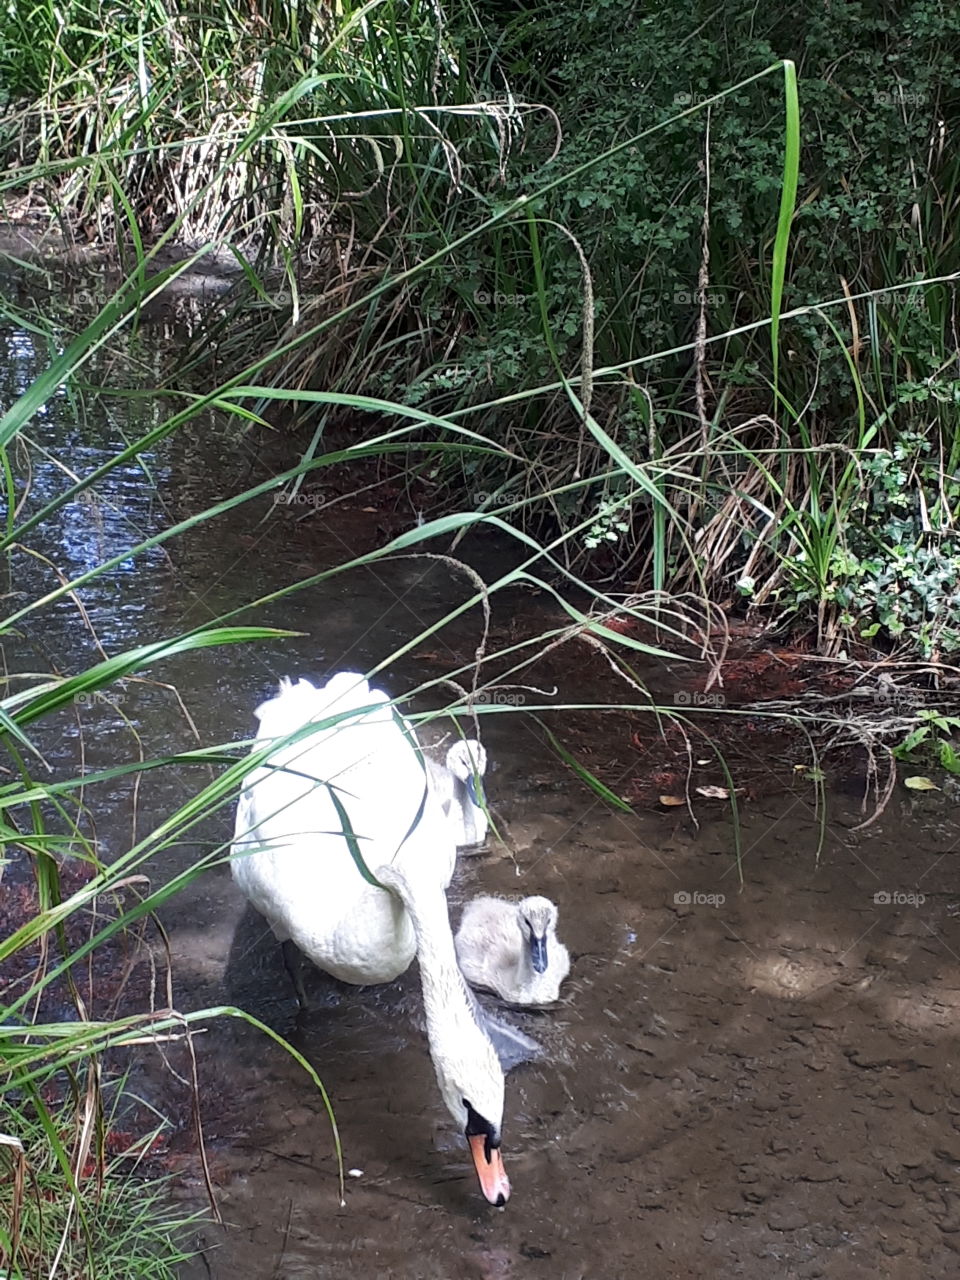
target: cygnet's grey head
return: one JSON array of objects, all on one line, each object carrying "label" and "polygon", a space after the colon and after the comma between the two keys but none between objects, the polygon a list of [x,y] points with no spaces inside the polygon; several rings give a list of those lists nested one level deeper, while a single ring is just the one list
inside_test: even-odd
[{"label": "cygnet's grey head", "polygon": [[479,808],[482,804],[482,789],[479,782],[486,770],[487,764],[486,752],[478,741],[469,739],[456,741],[447,752],[446,764],[451,773],[466,785],[471,801]]},{"label": "cygnet's grey head", "polygon": [[536,973],[544,973],[548,966],[547,943],[547,933],[555,929],[558,918],[558,910],[553,902],[543,896],[533,896],[522,899],[516,906],[521,930],[530,949],[531,963]]}]

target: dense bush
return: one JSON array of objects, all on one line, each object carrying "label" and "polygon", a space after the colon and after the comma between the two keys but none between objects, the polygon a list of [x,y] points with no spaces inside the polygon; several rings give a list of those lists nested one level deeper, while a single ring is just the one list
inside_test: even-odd
[{"label": "dense bush", "polygon": [[[524,190],[562,165],[568,172],[642,130],[656,131],[552,191],[541,204],[538,245],[551,333],[565,371],[575,374],[583,333],[580,321],[581,269],[571,236],[589,261],[595,300],[595,366],[627,366],[651,396],[653,435],[628,387],[601,384],[593,408],[608,430],[637,460],[665,454],[682,439],[699,438],[716,450],[721,433],[759,413],[773,416],[781,430],[763,466],[780,474],[780,496],[791,514],[767,532],[767,571],[778,579],[774,597],[805,608],[809,599],[836,607],[839,627],[897,640],[906,621],[926,652],[957,647],[945,583],[960,572],[953,541],[907,536],[896,554],[892,511],[835,500],[817,452],[799,466],[786,455],[828,444],[886,449],[865,468],[881,468],[892,450],[932,483],[930,469],[948,460],[955,470],[959,386],[954,283],[900,286],[957,271],[958,160],[952,142],[960,125],[960,9],[928,0],[902,5],[831,0],[823,5],[760,6],[739,0],[718,6],[685,0],[673,5],[593,3],[530,7],[487,0],[481,10],[516,94],[543,101],[557,112],[565,138],[560,160],[538,170],[518,162],[510,172],[511,191]],[[552,380],[530,244],[525,271],[519,232],[510,259],[499,244],[469,267],[478,287],[504,300],[486,308],[458,351],[459,387],[483,386],[485,395]],[[771,264],[783,169],[784,115],[780,76],[758,78],[704,110],[702,103],[786,57],[798,63],[802,120],[800,185],[783,306],[788,309],[869,292],[872,296],[791,320],[782,327],[777,395],[767,326],[707,346],[704,370],[706,431],[696,430],[692,344],[696,329],[707,195],[707,335],[762,322],[771,314]],[[697,526],[730,509],[731,486],[750,488],[757,469],[745,451],[721,459],[708,447],[701,471],[704,491],[673,498]],[[808,544],[839,519],[851,518],[862,535],[852,550],[837,527],[829,533],[836,550],[884,567],[856,571],[862,592],[826,558],[814,580],[801,569]],[[582,458],[575,413],[560,400],[561,425],[550,438],[551,476],[566,479]],[[720,593],[756,544],[746,528],[739,547],[719,565],[700,555],[694,570]],[[915,600],[887,608],[884,602],[906,571]],[[635,514],[633,537],[622,539],[624,553],[658,533]],[[945,528],[957,512],[954,488],[942,486]],[[771,449],[767,422],[747,440],[755,452]],[[599,514],[610,494],[602,486],[588,500]],[[692,579],[687,555],[663,557]],[[522,155],[539,155],[534,134]]]},{"label": "dense bush", "polygon": [[[930,442],[908,432],[890,449],[864,456],[858,496],[852,505],[846,539],[834,552],[824,597],[841,608],[840,622],[869,640],[880,632],[931,659],[960,650],[960,596],[957,591],[957,576],[960,563],[960,537],[953,521],[953,512],[960,509],[960,475],[945,475],[942,458],[932,456]],[[800,588],[799,603],[811,597]]]},{"label": "dense bush", "polygon": [[475,96],[453,53],[432,0],[393,0],[372,7],[346,2],[333,14],[321,0],[294,5],[278,0],[247,6],[190,0],[148,0],[142,7],[119,4],[114,0],[69,0],[62,6],[0,6],[0,168],[7,169],[0,189],[28,190],[68,226],[80,222],[102,238],[131,217],[147,240],[176,224],[187,242],[219,241],[269,261],[288,261],[298,251],[306,262],[338,260],[340,233],[357,245],[359,258],[389,261],[390,237],[404,226],[398,207],[418,225],[434,216],[419,214],[436,184],[448,189],[447,149],[457,153],[465,170],[475,151],[496,168],[500,147],[463,107]]},{"label": "dense bush", "polygon": [[[613,0],[521,10],[490,2],[486,20],[495,25],[514,91],[543,100],[556,109],[566,132],[561,163],[569,168],[770,66],[780,58],[795,58],[800,76],[803,140],[800,192],[784,306],[790,307],[839,297],[844,279],[854,294],[953,270],[960,264],[951,227],[955,215],[957,164],[952,139],[960,122],[960,9],[928,0],[905,5],[845,2],[759,6],[745,0],[729,0],[720,6],[687,0],[668,6],[640,2],[627,10]],[[603,162],[551,195],[543,212],[570,229],[590,261],[597,303],[597,364],[620,364],[691,340],[694,326],[706,186],[704,164],[709,157],[709,330],[714,334],[769,316],[770,253],[777,217],[783,153],[783,108],[779,77],[745,86],[706,112],[700,111]],[[851,403],[850,371],[822,323],[811,317],[788,328],[785,391],[827,419]],[[878,305],[879,339],[892,332],[913,355],[918,378],[935,368],[946,340],[944,297],[928,308],[922,294],[882,295]],[[542,239],[555,340],[569,352],[580,339],[576,307],[580,270],[568,239],[545,228]],[[720,383],[744,388],[749,406],[769,408],[770,348],[766,331],[753,338],[735,338],[710,353]],[[481,338],[485,347],[503,333],[506,377],[525,367],[544,372],[543,345],[528,299],[518,305],[501,305]],[[657,363],[652,379],[659,398],[690,369],[689,355]],[[487,271],[487,291],[531,294],[532,287],[508,288]],[[518,190],[529,175],[514,173]],[[864,328],[868,310],[857,307]]]}]

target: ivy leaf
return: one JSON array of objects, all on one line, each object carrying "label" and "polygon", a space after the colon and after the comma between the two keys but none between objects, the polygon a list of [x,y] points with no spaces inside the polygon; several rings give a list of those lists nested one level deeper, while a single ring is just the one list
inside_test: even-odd
[{"label": "ivy leaf", "polygon": [[960,775],[960,756],[949,741],[941,740],[939,746],[939,758],[941,766],[954,775]]}]

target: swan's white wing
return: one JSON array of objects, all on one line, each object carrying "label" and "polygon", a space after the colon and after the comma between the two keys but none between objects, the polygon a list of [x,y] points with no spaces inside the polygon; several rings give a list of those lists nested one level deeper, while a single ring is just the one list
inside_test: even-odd
[{"label": "swan's white wing", "polygon": [[233,868],[235,878],[255,907],[282,927],[315,962],[350,981],[384,981],[408,967],[415,944],[410,924],[395,898],[366,883],[354,863],[340,811],[330,795],[333,788],[367,868],[395,862],[413,879],[447,887],[457,854],[441,809],[428,794],[418,752],[382,690],[371,689],[361,675],[344,671],[319,690],[305,680],[283,686],[276,697],[258,708],[258,743],[285,737],[313,723],[347,711],[358,713],[275,749],[265,764],[252,772],[238,809]]}]

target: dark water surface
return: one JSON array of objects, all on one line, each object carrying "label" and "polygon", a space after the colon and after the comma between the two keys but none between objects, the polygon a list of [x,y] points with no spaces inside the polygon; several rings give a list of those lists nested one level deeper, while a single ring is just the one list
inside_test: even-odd
[{"label": "dark water surface", "polygon": [[[951,1277],[960,1267],[960,946],[957,829],[947,797],[898,792],[881,819],[861,834],[859,796],[838,786],[831,796],[824,844],[810,790],[777,788],[742,804],[743,885],[739,881],[727,807],[704,801],[695,826],[684,808],[614,816],[557,761],[533,717],[484,717],[490,795],[508,842],[462,860],[451,896],[452,914],[476,891],[552,896],[574,964],[558,1008],[513,1015],[546,1048],[545,1058],[508,1078],[503,1150],[514,1196],[503,1211],[482,1202],[465,1147],[440,1102],[424,1040],[416,972],[387,987],[353,990],[310,976],[311,1013],[300,1020],[277,949],[220,865],[205,873],[165,907],[178,1009],[236,1003],[285,1033],[320,1073],[336,1107],[348,1177],[342,1208],[323,1102],[301,1068],[266,1037],[241,1022],[212,1021],[196,1042],[210,1168],[225,1226],[202,1228],[185,1278],[285,1280],[340,1276],[580,1280],[585,1277]],[[248,619],[303,632],[293,639],[178,656],[40,728],[37,736],[54,776],[251,735],[254,709],[281,675],[369,669],[470,595],[469,584],[439,562],[402,559],[349,573],[292,595]],[[31,613],[2,657],[11,672],[74,672],[98,658],[199,624],[376,544],[382,513],[368,496],[302,522],[264,498],[117,567],[78,594]],[[15,607],[177,521],[261,478],[256,453],[225,423],[212,419],[117,472],[38,531],[14,557],[10,590]],[[82,413],[61,394],[30,427],[31,512],[68,482],[58,458],[81,475],[155,422],[166,407],[135,398],[103,400],[91,390]],[[203,771],[169,769],[89,793],[102,857],[120,854],[205,784]],[[202,1185],[181,1074],[188,1059],[174,1045],[165,1061],[148,1049],[137,1059],[137,1085],[176,1121],[177,1196],[202,1204]],[[646,755],[629,743],[636,716],[571,716],[572,744],[613,784],[658,767],[657,734],[646,725]],[[469,661],[482,631],[476,608],[396,662],[382,681],[395,694]],[[532,679],[567,702],[624,696],[600,657],[570,645],[543,660]],[[493,600],[495,645],[563,622],[549,596],[517,592]],[[0,387],[6,400],[41,370],[50,352],[31,335],[8,331]],[[149,872],[158,885],[230,836],[230,813],[211,814],[191,844],[166,850]],[[488,576],[509,562],[511,550],[478,536],[465,553]],[[745,736],[742,756],[782,777],[785,762]],[[139,358],[179,339],[176,325],[144,330]],[[388,516],[413,524],[398,498]]]}]

